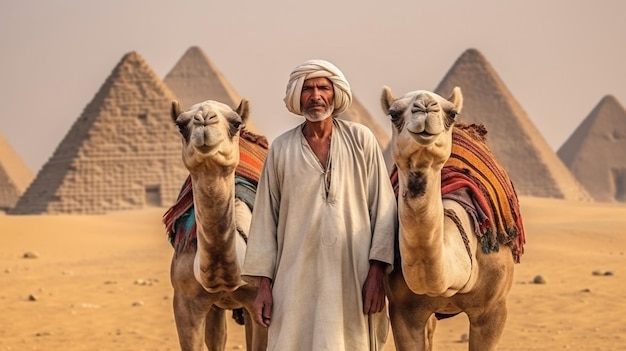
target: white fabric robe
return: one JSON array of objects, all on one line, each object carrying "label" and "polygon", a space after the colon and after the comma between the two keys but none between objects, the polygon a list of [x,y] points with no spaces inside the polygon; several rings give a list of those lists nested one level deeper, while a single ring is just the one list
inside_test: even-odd
[{"label": "white fabric robe", "polygon": [[386,261],[392,269],[394,250],[394,232],[396,224],[396,202],[382,154],[373,133],[366,126],[334,118],[330,154],[332,171],[329,192],[326,196],[325,171],[305,139],[300,125],[276,138],[272,144],[265,162],[257,191],[247,251],[243,269],[244,279],[254,283],[261,276],[272,279],[273,306],[268,351],[305,350],[383,350],[389,328],[387,311],[368,316],[363,313],[362,288],[368,273],[370,260]]}]

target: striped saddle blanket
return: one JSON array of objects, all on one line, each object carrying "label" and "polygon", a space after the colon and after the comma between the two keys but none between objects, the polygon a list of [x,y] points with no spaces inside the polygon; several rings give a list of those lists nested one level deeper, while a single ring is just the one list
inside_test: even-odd
[{"label": "striped saddle blanket", "polygon": [[[235,172],[235,196],[244,202],[252,210],[262,167],[268,151],[268,140],[263,136],[257,135],[244,129],[240,133],[239,143],[240,151],[240,160]],[[186,243],[191,239],[195,239],[196,234],[195,214],[193,204],[192,179],[189,175],[180,190],[176,203],[165,212],[163,219],[170,244],[174,247],[178,246],[180,242]]]},{"label": "striped saddle blanket", "polygon": [[[442,197],[460,202],[466,209],[477,225],[476,234],[480,240],[483,252],[487,253],[499,250],[499,244],[511,245],[515,263],[519,263],[524,250],[525,236],[518,198],[512,182],[504,169],[498,162],[486,143],[487,130],[484,126],[475,124],[467,125],[457,123],[454,128],[452,150],[451,156],[442,169]],[[398,193],[398,180],[397,169],[394,165],[390,175],[397,199]]]}]

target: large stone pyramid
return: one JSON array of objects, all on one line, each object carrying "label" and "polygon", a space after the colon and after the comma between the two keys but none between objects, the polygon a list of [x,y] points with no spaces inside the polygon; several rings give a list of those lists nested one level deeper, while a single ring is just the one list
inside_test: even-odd
[{"label": "large stone pyramid", "polygon": [[150,206],[169,206],[175,201],[181,186],[188,172],[182,164],[181,147],[178,132],[170,116],[171,101],[175,98],[172,93],[138,53],[130,52],[123,57],[77,120],[10,213],[17,214],[58,214],[62,213],[81,214],[100,214],[112,211],[138,209]]},{"label": "large stone pyramid", "polygon": [[461,122],[484,124],[488,130],[487,139],[492,150],[502,164],[508,171],[519,195],[585,201],[592,201],[591,196],[577,180],[552,149],[521,107],[490,64],[480,52],[474,49],[469,49],[460,56],[434,91],[447,98],[455,86],[461,87],[464,98],[464,106],[460,118]]},{"label": "large stone pyramid", "polygon": [[[196,46],[191,46],[183,55],[165,77],[163,81],[170,89],[180,101],[182,108],[187,109],[197,103],[207,100],[215,100],[226,104],[234,108],[238,106],[242,99],[218,68],[211,61],[203,51],[202,49]],[[254,122],[249,120],[246,126],[247,129],[255,133],[260,133],[259,129]]]},{"label": "large stone pyramid", "polygon": [[0,211],[6,211],[14,207],[20,197],[24,192],[33,179],[33,174],[20,157],[6,140],[0,134]]},{"label": "large stone pyramid", "polygon": [[606,95],[597,105],[560,148],[557,153],[564,163],[597,201],[610,202],[626,202],[626,110],[612,95]]}]

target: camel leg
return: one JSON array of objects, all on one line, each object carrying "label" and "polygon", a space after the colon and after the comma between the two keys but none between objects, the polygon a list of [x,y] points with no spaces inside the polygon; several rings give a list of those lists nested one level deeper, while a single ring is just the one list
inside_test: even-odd
[{"label": "camel leg", "polygon": [[255,323],[253,319],[251,317],[249,312],[245,309],[244,310],[244,316],[243,314],[244,320],[245,332],[246,346],[246,350],[249,351],[253,351],[254,349],[252,344],[254,335]]},{"label": "camel leg", "polygon": [[389,314],[396,350],[401,351],[411,351],[415,350],[424,351],[432,351],[433,337],[437,320],[432,312],[422,309],[422,300],[410,290],[407,285],[400,270],[395,270],[387,276],[386,286],[386,290],[389,302]]},{"label": "camel leg", "polygon": [[432,323],[431,319],[433,319],[431,312],[423,311],[417,311],[413,309],[406,308],[403,303],[395,303],[389,305],[389,312],[391,324],[393,332],[395,346],[397,351],[430,351],[432,346],[432,337],[434,329],[430,332],[427,327]]},{"label": "camel leg", "polygon": [[176,325],[180,345],[182,351],[196,351],[203,350],[204,338],[204,330],[206,314],[206,310],[195,308],[192,301],[191,304],[182,294],[176,293],[175,290],[173,300],[173,306]]},{"label": "camel leg", "polygon": [[247,351],[263,351],[267,349],[267,328],[259,325],[255,322],[250,314],[247,309],[244,309],[244,315],[245,327]]},{"label": "camel leg", "polygon": [[495,303],[490,305],[480,313],[475,315],[468,313],[470,324],[469,347],[469,351],[492,351],[497,349],[499,341],[504,330],[507,317],[507,311],[506,300],[499,303]]},{"label": "camel leg", "polygon": [[433,313],[429,318],[426,325],[425,331],[425,335],[426,351],[432,351],[434,346],[433,341],[435,331],[437,324],[437,319]]},{"label": "camel leg", "polygon": [[221,351],[225,350],[227,338],[227,326],[225,312],[223,309],[213,306],[208,312],[206,316],[205,333],[204,338],[209,351]]}]

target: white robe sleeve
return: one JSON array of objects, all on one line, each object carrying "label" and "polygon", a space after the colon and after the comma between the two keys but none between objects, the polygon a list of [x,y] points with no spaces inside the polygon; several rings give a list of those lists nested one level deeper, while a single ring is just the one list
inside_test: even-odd
[{"label": "white robe sleeve", "polygon": [[277,255],[277,226],[280,197],[279,189],[274,157],[275,153],[270,147],[269,152],[263,167],[257,189],[246,253],[242,273],[242,279],[250,284],[257,285],[260,277],[267,277],[273,280],[276,269]]},{"label": "white robe sleeve", "polygon": [[369,146],[371,160],[368,177],[369,181],[369,205],[372,229],[372,242],[370,252],[370,260],[377,260],[390,264],[386,272],[390,272],[393,268],[394,254],[394,238],[397,226],[397,207],[394,193],[381,150],[372,134],[371,142]]}]

